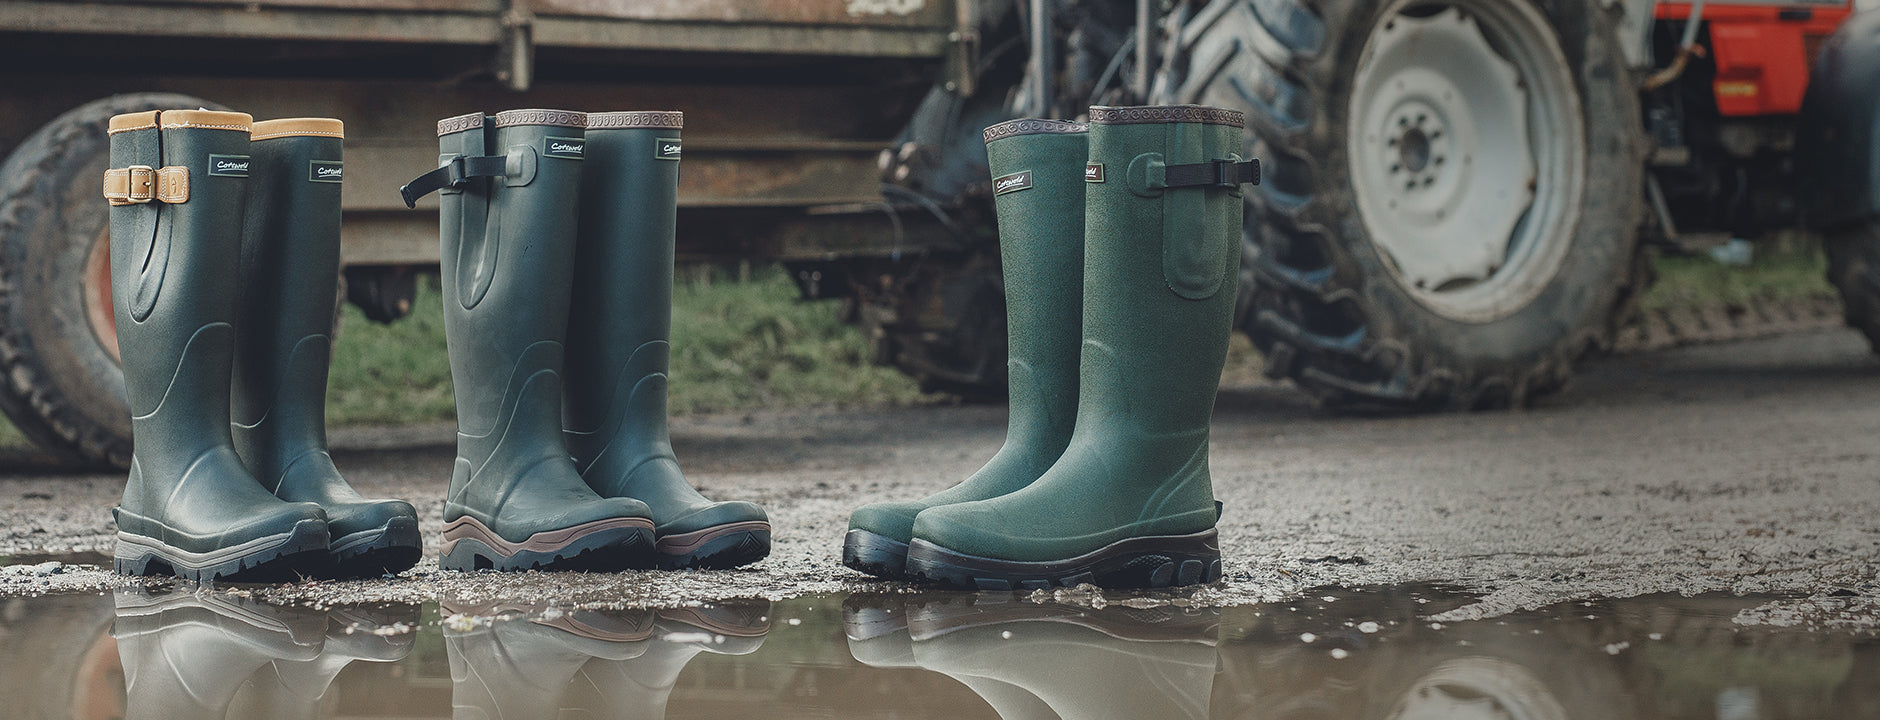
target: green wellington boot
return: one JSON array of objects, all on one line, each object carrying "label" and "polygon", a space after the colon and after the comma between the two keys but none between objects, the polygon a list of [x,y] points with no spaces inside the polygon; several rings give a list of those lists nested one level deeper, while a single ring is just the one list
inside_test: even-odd
[{"label": "green wellington boot", "polygon": [[700,495],[684,477],[670,443],[666,421],[677,191],[682,115],[677,112],[588,113],[586,158],[583,167],[564,392],[566,443],[587,484],[604,497],[632,498],[648,505],[655,523],[657,560],[659,568],[730,568],[754,562],[769,555],[771,530],[765,511],[750,502],[714,502]]},{"label": "green wellington boot", "polygon": [[442,189],[440,218],[442,291],[458,421],[458,453],[448,491],[440,565],[449,569],[564,569],[615,570],[652,565],[653,526],[647,506],[635,499],[599,497],[583,481],[562,439],[562,373],[574,253],[574,228],[586,122],[583,113],[552,110],[513,110],[490,116],[471,114],[440,121],[441,166],[402,189],[408,204],[433,189]]},{"label": "green wellington boot", "polygon": [[256,122],[251,135],[252,168],[241,250],[239,331],[235,350],[232,416],[235,447],[247,468],[264,486],[283,500],[317,503],[326,513],[335,570],[344,577],[400,572],[413,566],[423,553],[416,512],[408,502],[362,498],[340,475],[326,450],[325,399],[339,267],[343,126],[339,119],[299,118]]},{"label": "green wellington boot", "polygon": [[1085,125],[1051,120],[1021,119],[995,125],[984,130],[994,189],[1005,284],[1008,333],[1009,420],[1006,440],[1000,451],[964,483],[918,500],[869,504],[853,511],[843,550],[843,564],[866,573],[891,578],[903,576],[916,515],[931,507],[998,497],[1029,485],[1054,464],[1069,443],[1077,411],[1079,346],[1081,337],[1084,249],[1084,174],[1089,150]]},{"label": "green wellington boot", "polygon": [[250,164],[250,116],[241,113],[179,110],[119,115],[109,121],[111,169],[104,178],[104,193],[111,206],[111,263],[115,317],[134,439],[132,462],[121,505],[113,511],[119,531],[114,563],[119,573],[141,575],[171,573],[195,581],[287,579],[324,561],[328,546],[327,517],[317,504],[286,502],[269,493],[244,466],[233,447],[230,428],[230,379],[234,344],[242,218]]},{"label": "green wellington boot", "polygon": [[1257,181],[1258,161],[1240,161],[1242,115],[1236,111],[1190,106],[1091,108],[1079,404],[1073,436],[1063,456],[1036,482],[1003,497],[931,508],[918,515],[908,553],[908,573],[964,587],[1004,589],[1092,583],[1108,587],[1184,585],[1212,581],[1221,574],[1208,460],[1209,422],[1226,351],[1235,296],[1242,213],[1239,184]]}]

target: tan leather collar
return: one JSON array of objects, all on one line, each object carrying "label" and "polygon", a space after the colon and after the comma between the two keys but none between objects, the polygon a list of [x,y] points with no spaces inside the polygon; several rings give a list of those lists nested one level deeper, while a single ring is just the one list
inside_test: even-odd
[{"label": "tan leather collar", "polygon": [[262,121],[254,123],[251,132],[251,141],[294,136],[307,136],[344,138],[342,121],[330,118],[287,118]]},{"label": "tan leather collar", "polygon": [[158,120],[161,129],[190,128],[232,130],[248,132],[253,124],[252,117],[245,113],[202,110],[165,110],[160,112]]},{"label": "tan leather collar", "polygon": [[107,134],[114,134],[136,130],[153,129],[157,127],[158,111],[141,112],[116,115],[110,119]]}]

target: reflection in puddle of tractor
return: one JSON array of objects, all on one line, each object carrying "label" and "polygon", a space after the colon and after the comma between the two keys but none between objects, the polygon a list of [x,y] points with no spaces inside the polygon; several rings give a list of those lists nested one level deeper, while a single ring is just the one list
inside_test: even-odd
[{"label": "reflection in puddle of tractor", "polygon": [[320,608],[271,606],[238,590],[209,593],[127,591],[106,595],[0,599],[0,716],[11,718],[979,718],[1013,720],[1160,718],[1586,720],[1680,718],[1719,720],[1880,717],[1880,642],[1872,633],[1738,626],[1733,616],[1768,599],[1655,597],[1568,604],[1489,620],[1443,623],[1429,618],[1469,600],[1436,587],[1324,592],[1295,602],[1220,609],[1187,608],[1156,597],[931,593],[808,597],[780,602],[736,601],[660,610],[587,610],[458,599],[426,604]]}]

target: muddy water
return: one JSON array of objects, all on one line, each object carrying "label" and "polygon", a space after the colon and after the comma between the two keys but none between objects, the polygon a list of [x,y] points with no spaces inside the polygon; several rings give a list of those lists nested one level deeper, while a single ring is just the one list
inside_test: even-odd
[{"label": "muddy water", "polygon": [[1151,718],[1594,720],[1664,718],[1747,720],[1880,717],[1880,642],[1871,633],[1739,625],[1732,618],[1769,598],[1663,596],[1569,604],[1477,622],[1437,623],[1427,618],[1469,600],[1432,586],[1321,592],[1290,603],[1201,610],[1143,597],[1116,603],[1088,594],[1033,595],[934,593],[738,601],[672,609],[596,611],[449,599],[427,604],[330,607],[274,606],[236,590],[197,592],[128,590],[104,595],[58,595],[0,600],[0,718],[1002,718],[1008,720]]}]

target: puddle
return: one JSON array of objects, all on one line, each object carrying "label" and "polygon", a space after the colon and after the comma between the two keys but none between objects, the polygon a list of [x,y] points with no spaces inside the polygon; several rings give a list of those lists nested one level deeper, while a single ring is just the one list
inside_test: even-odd
[{"label": "puddle", "polygon": [[1677,718],[1737,720],[1880,717],[1880,641],[1872,633],[1737,625],[1732,618],[1772,598],[1660,596],[1564,605],[1482,621],[1438,623],[1427,618],[1472,599],[1431,587],[1327,592],[1289,603],[1201,610],[1144,597],[1112,603],[1091,595],[923,593],[808,597],[779,602],[739,601],[660,610],[599,611],[455,600],[420,605],[272,606],[238,589],[207,593],[126,591],[0,600],[0,715],[10,718],[1002,718],[1008,720],[1163,718],[1591,720]]}]

